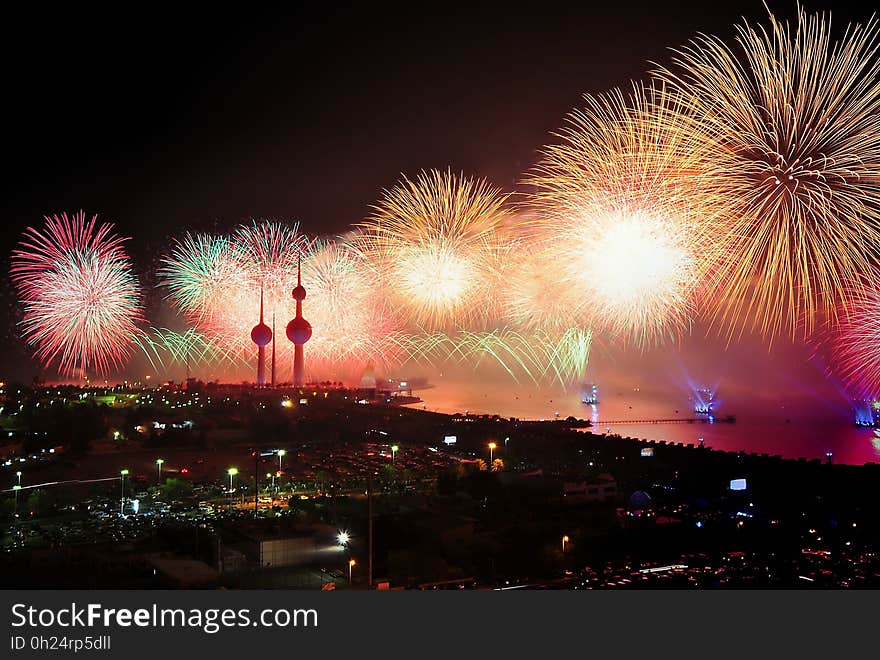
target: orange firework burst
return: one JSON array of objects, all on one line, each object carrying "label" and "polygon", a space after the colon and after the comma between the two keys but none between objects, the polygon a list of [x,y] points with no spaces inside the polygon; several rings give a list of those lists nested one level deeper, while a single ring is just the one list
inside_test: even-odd
[{"label": "orange firework burst", "polygon": [[852,301],[844,285],[868,270],[880,250],[880,64],[877,20],[849,27],[840,41],[834,42],[826,15],[808,15],[801,10],[794,25],[770,17],[770,30],[740,25],[735,50],[712,36],[701,36],[679,51],[672,68],[659,69],[658,75],[676,90],[682,103],[693,110],[689,130],[700,136],[704,147],[697,167],[709,195],[726,203],[725,219],[715,228],[721,258],[712,276],[712,315],[730,337],[750,327],[770,337],[785,331],[794,336],[801,324],[808,335],[822,315],[834,323],[850,309]]},{"label": "orange firework burst", "polygon": [[481,323],[495,310],[485,301],[497,299],[492,289],[498,278],[499,251],[505,250],[502,230],[510,215],[505,206],[508,196],[484,181],[460,177],[448,172],[428,171],[411,180],[404,177],[396,187],[386,192],[370,218],[360,225],[361,233],[357,242],[359,251],[369,263],[382,284],[392,306],[412,325],[436,329]]},{"label": "orange firework burst", "polygon": [[617,90],[605,95],[586,97],[586,108],[571,113],[567,128],[561,133],[562,143],[547,148],[543,160],[528,181],[537,187],[533,197],[539,215],[536,225],[542,240],[536,249],[556,256],[542,261],[554,270],[555,288],[563,288],[564,305],[555,294],[553,304],[574,311],[578,324],[624,337],[644,346],[689,327],[695,289],[707,249],[692,212],[698,189],[693,178],[691,135],[679,130],[683,119],[680,110],[662,88],[635,85],[630,95]]},{"label": "orange firework burst", "polygon": [[562,331],[576,325],[583,320],[581,310],[581,292],[563,277],[554,266],[557,262],[556,246],[543,242],[533,235],[531,240],[523,240],[519,251],[510,255],[507,280],[507,285],[501,290],[506,318],[515,326],[548,332]]}]

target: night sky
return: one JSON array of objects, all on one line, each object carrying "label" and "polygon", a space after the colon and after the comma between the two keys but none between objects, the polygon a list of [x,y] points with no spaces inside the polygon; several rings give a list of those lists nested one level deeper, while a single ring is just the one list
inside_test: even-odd
[{"label": "night sky", "polygon": [[[115,222],[120,232],[132,237],[129,247],[143,283],[150,289],[157,256],[184,229],[227,229],[252,216],[299,221],[309,234],[336,233],[362,219],[383,188],[393,186],[401,173],[414,174],[424,168],[447,168],[486,178],[511,191],[583,93],[603,91],[645,76],[651,61],[669,62],[670,50],[702,31],[730,38],[740,17],[762,19],[767,15],[761,2],[535,3],[523,11],[510,3],[473,8],[445,3],[414,3],[407,9],[373,6],[358,9],[282,7],[190,10],[177,3],[164,8],[144,4],[140,10],[5,9],[2,34],[5,182],[0,250],[4,272],[8,273],[9,255],[23,228],[54,212],[84,210]],[[9,337],[0,368],[26,379],[36,370],[17,334],[14,298],[7,276],[0,301],[0,326]],[[831,6],[836,26],[869,17],[868,10],[847,9]],[[793,3],[770,3],[779,16],[794,11]],[[147,292],[154,312],[161,294]],[[807,9],[828,9],[810,2]]]}]

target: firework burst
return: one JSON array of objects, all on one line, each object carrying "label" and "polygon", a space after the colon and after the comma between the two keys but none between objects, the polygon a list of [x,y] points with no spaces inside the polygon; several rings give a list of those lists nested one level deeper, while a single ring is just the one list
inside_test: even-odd
[{"label": "firework burst", "polygon": [[880,64],[877,20],[848,28],[840,41],[834,42],[827,17],[800,12],[793,25],[770,16],[770,30],[739,25],[735,49],[710,36],[701,36],[679,51],[672,67],[657,72],[680,96],[681,103],[692,110],[690,131],[700,136],[703,147],[697,168],[711,197],[726,200],[726,215],[713,232],[722,249],[712,277],[712,316],[729,337],[750,327],[770,337],[783,332],[809,334],[821,317],[835,324],[853,305],[845,283],[859,280],[859,274],[868,271],[880,248]]},{"label": "firework burst", "polygon": [[[306,238],[297,226],[273,222],[254,222],[240,227],[229,236],[188,236],[177,242],[169,255],[164,258],[160,274],[173,302],[199,334],[194,349],[229,366],[246,365],[254,350],[250,335],[251,329],[259,317],[261,290],[268,324],[274,315],[283,331],[274,333],[278,365],[284,380],[292,367],[293,347],[284,337],[283,328],[296,311],[291,293],[297,282],[297,270],[301,262],[303,282],[308,290],[307,315],[315,331],[313,340],[308,344],[309,366],[325,374],[348,375],[370,361],[382,365],[393,359],[398,347],[387,339],[395,327],[381,300],[373,290],[369,272],[358,253],[344,240],[314,240]],[[163,347],[168,346],[167,335],[156,338]],[[172,348],[183,345],[187,356],[191,352],[188,345],[176,342]]]},{"label": "firework burst", "polygon": [[315,331],[309,346],[310,355],[338,372],[348,366],[358,370],[369,362],[384,366],[396,362],[398,354],[397,348],[391,337],[399,328],[373,287],[369,272],[357,251],[346,240],[319,240],[312,243],[303,260],[303,281],[308,284],[309,319]]},{"label": "firework burst", "polygon": [[361,225],[357,243],[359,251],[369,264],[393,307],[413,326],[430,329],[441,329],[484,323],[495,311],[495,307],[485,302],[498,300],[493,288],[498,281],[499,254],[506,249],[502,231],[510,216],[505,206],[507,196],[484,181],[460,177],[448,172],[429,171],[421,174],[414,180],[405,178],[394,188],[386,192],[370,218]]},{"label": "firework burst", "polygon": [[310,249],[311,241],[299,231],[299,224],[289,225],[277,222],[260,222],[254,221],[249,224],[240,226],[234,233],[230,242],[236,271],[239,277],[254,290],[263,289],[269,300],[276,301],[289,298],[295,282],[295,275],[299,260],[304,253]]},{"label": "firework burst", "polygon": [[[553,294],[547,300],[568,315],[560,320],[561,325],[591,327],[645,346],[688,329],[693,310],[694,294],[701,270],[702,256],[709,250],[694,219],[695,196],[702,198],[693,174],[690,135],[680,131],[682,113],[665,89],[635,85],[630,95],[617,90],[605,95],[585,97],[586,107],[571,114],[560,144],[547,147],[544,158],[528,181],[536,187],[532,200],[539,214],[534,224],[541,267],[553,269]],[[522,301],[511,308],[523,307]]]},{"label": "firework burst", "polygon": [[[822,341],[816,342],[817,351],[822,352],[830,346],[831,363],[834,374],[842,379],[854,395],[862,397],[876,398],[880,392],[880,290],[875,283],[873,286],[858,286],[850,288],[850,296],[853,302],[852,310],[841,322],[833,333],[823,333]],[[874,273],[874,282],[880,282],[880,274]]]},{"label": "firework burst", "polygon": [[131,355],[141,316],[141,297],[129,259],[122,246],[124,239],[114,234],[112,224],[97,224],[97,215],[87,220],[84,211],[69,217],[65,214],[46,217],[42,229],[28,228],[18,248],[13,251],[11,273],[24,309],[23,336],[35,348],[35,355],[46,367],[57,362],[58,372],[68,375],[96,370],[100,374],[122,367]]},{"label": "firework burst", "polygon": [[170,299],[194,328],[227,351],[242,357],[250,353],[253,348],[249,331],[259,318],[260,292],[264,292],[265,307],[269,316],[274,312],[284,320],[292,307],[290,292],[295,285],[297,261],[308,242],[295,225],[264,221],[242,225],[230,236],[188,235],[176,242],[170,254],[163,258],[159,273],[162,283],[170,291]]},{"label": "firework burst", "polygon": [[158,273],[164,285],[171,293],[171,298],[178,309],[190,320],[197,324],[209,323],[229,290],[240,284],[239,270],[228,238],[202,234],[194,235],[188,234],[182,239],[176,240],[170,254],[163,258]]}]

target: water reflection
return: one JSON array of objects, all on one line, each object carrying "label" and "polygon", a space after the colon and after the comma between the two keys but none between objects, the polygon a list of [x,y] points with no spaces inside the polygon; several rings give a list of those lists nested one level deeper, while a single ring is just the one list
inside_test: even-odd
[{"label": "water reflection", "polygon": [[729,415],[736,415],[736,423],[707,423],[703,421],[645,424],[621,423],[627,420],[669,419],[684,420],[694,418],[693,407],[682,392],[639,387],[604,389],[599,404],[584,404],[580,391],[564,391],[560,388],[541,388],[447,381],[419,392],[427,409],[450,413],[468,411],[479,414],[494,414],[525,419],[553,419],[557,417],[589,418],[597,431],[649,439],[698,444],[721,450],[776,454],[790,458],[825,459],[828,452],[833,453],[835,463],[861,464],[880,461],[880,437],[873,429],[856,427],[851,416],[844,409],[819,408],[810,400],[789,399],[784,402],[750,399],[733,395],[724,397],[723,406],[716,411],[718,421]]}]

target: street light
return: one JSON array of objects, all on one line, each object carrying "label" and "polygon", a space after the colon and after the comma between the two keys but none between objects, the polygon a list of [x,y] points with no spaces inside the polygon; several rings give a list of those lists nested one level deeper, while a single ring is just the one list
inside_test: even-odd
[{"label": "street light", "polygon": [[14,513],[16,518],[18,515],[18,498],[19,498],[18,494],[21,489],[21,485],[14,485],[13,488],[15,495],[15,508]]},{"label": "street light", "polygon": [[156,462],[158,470],[158,481],[161,482],[162,464],[163,466],[164,461],[165,460],[160,458],[156,460]]},{"label": "street light", "polygon": [[121,479],[121,496],[120,515],[124,514],[124,503],[125,499],[124,494],[125,478],[129,473],[129,469],[123,469],[120,471]]},{"label": "street light", "polygon": [[353,559],[350,559],[348,563],[349,567],[349,580],[350,586],[352,583],[352,572],[353,566],[357,565],[356,564],[356,560],[352,558]]},{"label": "street light", "polygon": [[229,490],[231,493],[233,486],[233,480],[234,476],[238,474],[238,469],[234,467],[230,467],[227,471],[229,478]]},{"label": "street light", "polygon": [[494,450],[497,448],[497,444],[495,442],[491,442],[487,445],[490,450],[490,468],[493,461]]},{"label": "street light", "polygon": [[286,450],[282,449],[277,450],[277,452],[279,460],[279,471],[283,470],[282,462],[282,458],[286,455]]},{"label": "street light", "polygon": [[394,462],[395,456],[398,450],[399,450],[399,446],[395,444],[391,446],[392,458],[392,465]]},{"label": "street light", "polygon": [[565,550],[565,544],[570,541],[569,540],[569,536],[567,535],[563,535],[562,538],[562,551],[564,554]]},{"label": "street light", "polygon": [[337,538],[338,544],[341,546],[346,546],[349,541],[349,533],[342,531],[338,533]]},{"label": "street light", "polygon": [[17,471],[16,474],[18,480],[18,484],[19,486],[21,485],[21,481],[22,473],[21,471]]}]

